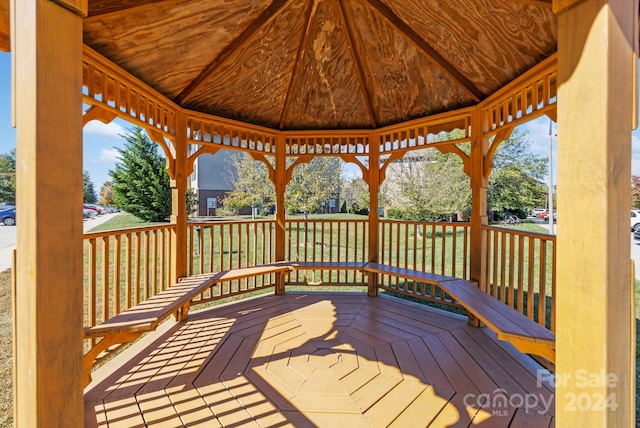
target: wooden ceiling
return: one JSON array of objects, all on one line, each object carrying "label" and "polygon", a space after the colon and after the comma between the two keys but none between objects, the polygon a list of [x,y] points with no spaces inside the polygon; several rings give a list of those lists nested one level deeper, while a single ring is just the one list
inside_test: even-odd
[{"label": "wooden ceiling", "polygon": [[[84,22],[84,43],[180,105],[190,109],[278,129],[317,129],[376,128],[475,104],[506,84],[556,51],[557,26],[549,0],[171,0],[89,0],[89,13]],[[0,44],[3,39],[0,15]]]}]

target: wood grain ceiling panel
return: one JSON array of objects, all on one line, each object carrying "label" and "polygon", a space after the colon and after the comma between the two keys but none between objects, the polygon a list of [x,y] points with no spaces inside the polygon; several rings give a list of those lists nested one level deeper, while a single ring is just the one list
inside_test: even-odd
[{"label": "wood grain ceiling panel", "polygon": [[469,94],[449,78],[422,52],[404,37],[396,28],[392,26],[364,0],[344,2],[346,13],[355,24],[354,39],[365,76],[368,92],[372,94],[372,104],[380,126],[391,124],[472,104],[473,100]]},{"label": "wood grain ceiling panel", "polygon": [[204,0],[183,0],[155,3],[136,8],[134,13],[128,13],[126,9],[121,13],[113,13],[84,21],[84,41],[94,49],[137,77],[146,82],[168,97],[173,98],[202,71],[205,66],[227,45],[236,37],[270,4],[270,0],[260,0],[249,3],[243,0],[231,0],[223,2]]},{"label": "wood grain ceiling panel", "polygon": [[486,0],[445,2],[438,0],[426,0],[420,3],[409,0],[383,0],[387,5],[440,53],[445,58],[459,69],[485,93],[490,94],[532,66],[556,51],[557,30],[556,19],[549,7],[499,0]]},{"label": "wood grain ceiling panel", "polygon": [[316,12],[309,26],[308,35],[298,67],[298,74],[289,94],[290,103],[283,119],[284,129],[355,128],[370,128],[373,121],[367,107],[366,95],[359,79],[357,67],[348,39],[349,35],[343,19],[338,0],[329,0],[318,3]]},{"label": "wood grain ceiling panel", "polygon": [[10,49],[10,25],[9,4],[9,0],[0,0],[0,51],[8,52]]},{"label": "wood grain ceiling panel", "polygon": [[310,2],[302,1],[293,1],[283,8],[276,16],[241,47],[232,53],[187,100],[184,106],[197,110],[266,126],[277,128],[296,60],[296,56],[304,33]]},{"label": "wood grain ceiling panel", "polygon": [[154,3],[173,1],[171,0],[91,0],[89,3],[89,10],[88,17],[93,17],[100,15],[111,13],[116,13],[141,6],[145,6]]}]

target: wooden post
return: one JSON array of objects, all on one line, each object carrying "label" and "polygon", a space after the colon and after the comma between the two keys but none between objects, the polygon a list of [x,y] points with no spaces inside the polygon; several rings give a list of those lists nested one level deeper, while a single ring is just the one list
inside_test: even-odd
[{"label": "wooden post", "polygon": [[176,283],[179,278],[187,275],[187,213],[186,200],[187,178],[187,140],[186,117],[185,113],[181,111],[176,111],[175,163],[173,175],[170,181],[172,192],[172,206],[171,223],[176,227],[172,233],[171,246],[171,266],[170,283]]},{"label": "wooden post", "polygon": [[[486,248],[486,232],[482,230],[483,226],[488,224],[487,209],[487,180],[484,173],[484,161],[488,148],[488,141],[485,137],[482,119],[482,112],[480,108],[472,112],[471,125],[471,144],[470,181],[472,192],[472,211],[470,221],[470,279],[478,284],[479,288],[487,293],[486,274],[486,263],[487,259]],[[479,321],[469,314],[469,324],[479,326]]]},{"label": "wooden post", "polygon": [[[284,136],[278,134],[276,144],[275,187],[276,196],[275,231],[275,261],[285,261],[286,234],[285,223],[286,219],[285,212],[285,194],[287,182],[286,175],[286,148]],[[281,295],[285,294],[284,275],[276,275],[276,294]]]},{"label": "wooden post", "polygon": [[17,225],[16,295],[15,300],[17,317],[14,333],[16,370],[14,376],[16,394],[15,401],[15,423],[17,427],[81,427],[83,423],[82,329],[83,323],[83,221],[81,210],[83,199],[82,131],[82,19],[78,14],[49,0],[13,0],[12,5],[12,29],[15,36],[13,58],[17,78],[13,82],[15,90],[15,117],[17,129],[17,210],[19,214]]},{"label": "wooden post", "polygon": [[[378,262],[379,243],[378,239],[379,233],[379,224],[378,201],[380,182],[380,165],[379,156],[380,146],[378,134],[373,133],[369,135],[369,178],[368,183],[370,195],[370,202],[368,226],[369,227],[368,236],[369,242],[368,253],[368,262]],[[378,275],[374,273],[370,273],[368,277],[368,296],[377,296],[378,290]]]},{"label": "wooden post", "polygon": [[634,38],[639,37],[634,18],[638,13],[636,2],[627,0],[576,0],[558,14],[558,208],[556,312],[556,427],[634,427],[634,389],[635,371],[632,367],[635,356],[632,324],[636,321],[629,304],[631,294],[629,231],[632,103],[632,69]]}]

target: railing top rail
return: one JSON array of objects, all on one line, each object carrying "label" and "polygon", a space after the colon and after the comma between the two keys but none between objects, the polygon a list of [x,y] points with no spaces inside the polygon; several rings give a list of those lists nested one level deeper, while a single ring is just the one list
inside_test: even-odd
[{"label": "railing top rail", "polygon": [[187,224],[188,227],[197,226],[210,226],[220,224],[228,225],[233,224],[244,224],[251,223],[249,224],[262,223],[275,223],[275,219],[265,219],[253,220],[247,219],[249,220],[227,220],[205,221],[199,221],[197,222],[193,221],[189,221]]},{"label": "railing top rail", "polygon": [[84,233],[84,239],[92,239],[126,234],[166,229],[169,230],[175,228],[175,225],[168,223],[167,224],[148,226],[127,228],[117,229],[107,230],[109,231],[90,232]]},{"label": "railing top rail", "polygon": [[467,227],[471,226],[469,222],[440,222],[418,221],[410,221],[399,219],[380,219],[380,222],[385,223],[402,223],[406,224],[427,225],[453,226]]},{"label": "railing top rail", "polygon": [[526,231],[509,228],[505,227],[484,225],[482,228],[484,230],[491,231],[504,232],[520,236],[526,236],[526,237],[542,239],[555,242],[556,240],[556,235],[552,235],[543,233]]}]

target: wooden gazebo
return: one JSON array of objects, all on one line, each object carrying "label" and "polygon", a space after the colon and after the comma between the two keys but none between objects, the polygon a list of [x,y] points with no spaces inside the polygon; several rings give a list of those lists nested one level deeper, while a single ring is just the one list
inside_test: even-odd
[{"label": "wooden gazebo", "polygon": [[[631,130],[636,124],[638,1],[627,0],[481,0],[475,1],[343,0],[0,0],[0,49],[13,52],[14,122],[17,128],[18,239],[15,269],[16,287],[16,426],[79,426],[83,424],[83,341],[86,337],[83,296],[82,169],[82,126],[91,120],[109,122],[118,117],[144,127],[165,152],[173,193],[173,213],[168,231],[167,281],[172,284],[192,273],[193,229],[187,225],[185,191],[197,155],[228,149],[246,152],[269,166],[277,197],[272,256],[262,260],[275,280],[277,295],[285,291],[283,267],[363,271],[369,296],[376,296],[381,275],[399,276],[441,287],[472,313],[471,324],[488,324],[499,334],[505,328],[491,316],[501,311],[489,303],[476,314],[473,302],[496,288],[487,271],[489,252],[501,239],[488,240],[486,203],[487,183],[496,147],[510,136],[515,126],[545,114],[558,122],[558,224],[553,327],[556,343],[539,347],[514,340],[517,348],[555,363],[555,425],[560,426],[632,426],[634,419],[634,303],[628,239]],[[378,211],[372,209],[363,232],[367,243],[358,260],[296,260],[295,267],[287,248],[284,192],[293,167],[316,156],[336,156],[359,165],[369,188],[373,208],[388,165],[414,149],[432,148],[461,156],[472,187],[472,214],[468,227],[465,272],[439,276],[415,266],[400,273],[381,259]],[[319,346],[298,357],[320,369],[349,364],[350,348],[336,342],[344,357]],[[433,143],[432,135],[460,129],[461,138]],[[175,307],[180,318],[187,318],[188,300]],[[255,266],[238,266],[235,275],[248,276]],[[420,317],[414,307],[402,315]],[[470,142],[470,156],[459,147]],[[385,304],[368,311],[385,311]]]}]

